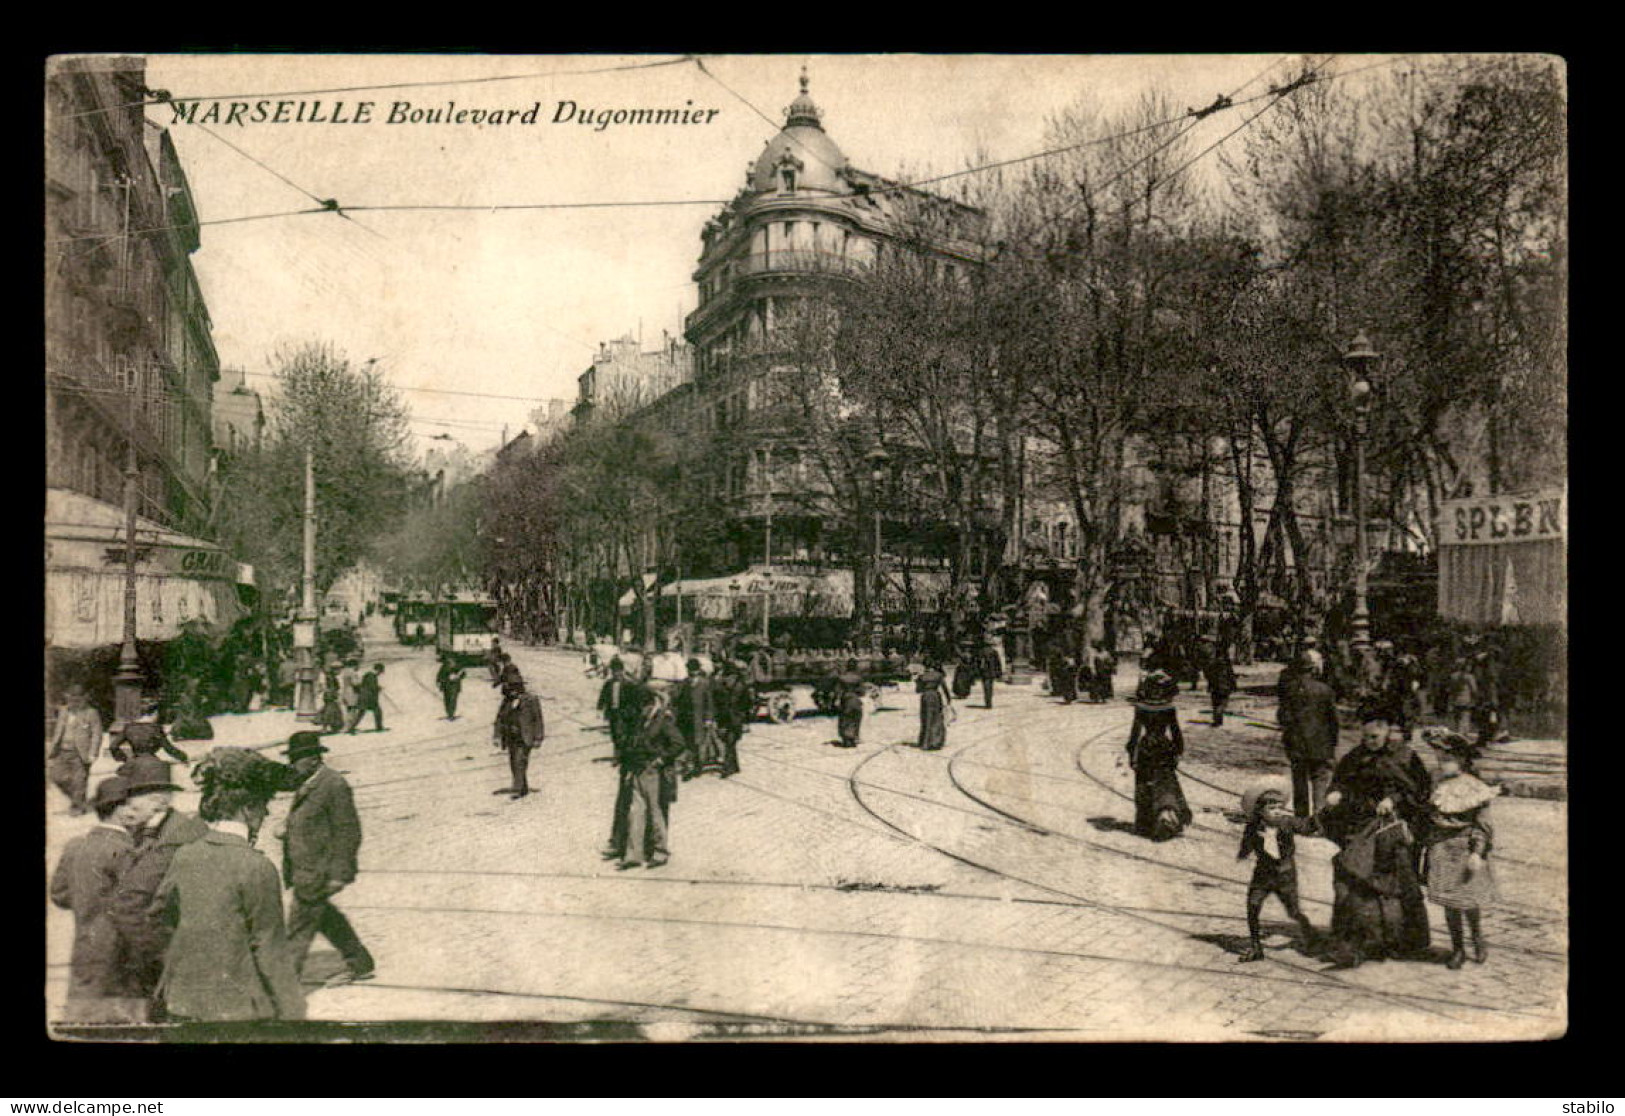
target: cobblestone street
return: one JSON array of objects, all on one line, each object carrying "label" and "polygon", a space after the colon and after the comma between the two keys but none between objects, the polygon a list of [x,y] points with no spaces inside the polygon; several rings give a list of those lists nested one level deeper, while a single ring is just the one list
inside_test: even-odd
[{"label": "cobblestone street", "polygon": [[[1467,1038],[1489,1024],[1500,1038],[1550,1036],[1563,1031],[1567,980],[1563,801],[1508,797],[1495,806],[1501,904],[1486,913],[1489,962],[1452,972],[1442,964],[1388,962],[1339,973],[1300,953],[1275,905],[1266,962],[1240,967],[1248,864],[1235,859],[1239,827],[1225,815],[1257,772],[1193,761],[1183,780],[1198,820],[1176,841],[1155,845],[1129,834],[1131,776],[1117,764],[1131,715],[1126,702],[1063,707],[1034,686],[999,686],[992,712],[963,702],[942,753],[915,750],[913,694],[890,690],[855,752],[832,748],[833,721],[808,714],[785,726],[756,723],[741,743],[741,775],[685,782],[673,811],[672,860],[663,869],[622,872],[601,858],[616,787],[608,737],[592,710],[598,684],[571,653],[516,647],[514,658],[544,700],[549,736],[532,763],[533,796],[516,802],[491,793],[506,784],[506,762],[490,741],[496,693],[472,671],[457,722],[440,720],[432,654],[381,642],[389,731],[330,737],[328,762],[352,782],[365,828],[360,878],[337,899],[380,962],[376,981],[311,994],[310,1018],[324,1020],[633,1020],[664,1038],[715,1021],[821,1025],[906,1038],[1053,1032],[1059,1037],[1188,1038]],[[1330,842],[1307,839],[1299,858],[1306,910],[1319,929],[1330,921]],[[296,725],[290,712],[215,718],[218,743],[277,746]],[[71,916],[50,910],[49,997],[54,1010],[64,989]],[[66,816],[60,796],[50,799],[50,857],[91,822]],[[1198,695],[1181,695],[1179,712],[1193,745],[1213,730]],[[285,795],[260,836],[260,847],[281,863],[274,833]],[[1274,707],[1255,698],[1245,716],[1267,722]],[[1432,907],[1436,951],[1446,939],[1441,910]],[[320,942],[309,968],[338,963]]]}]

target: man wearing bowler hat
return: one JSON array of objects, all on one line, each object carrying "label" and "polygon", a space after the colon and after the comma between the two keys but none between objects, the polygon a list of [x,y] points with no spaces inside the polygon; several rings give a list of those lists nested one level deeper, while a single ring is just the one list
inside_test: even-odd
[{"label": "man wearing bowler hat", "polygon": [[514,801],[531,794],[528,782],[528,768],[531,752],[541,744],[545,735],[544,717],[538,696],[527,692],[524,681],[517,668],[503,676],[502,697],[493,729],[493,743],[508,752],[510,762],[511,784],[492,793],[509,795]]},{"label": "man wearing bowler hat", "polygon": [[322,933],[342,955],[348,970],[326,981],[329,987],[374,977],[375,962],[347,920],[330,899],[355,879],[362,832],[351,789],[343,777],[323,764],[321,757],[327,750],[316,732],[293,733],[285,753],[297,787],[284,827],[284,885],[292,891],[288,928],[289,948],[296,971],[301,967],[316,933]]},{"label": "man wearing bowler hat", "polygon": [[110,898],[133,842],[126,827],[125,807],[130,794],[126,780],[114,775],[98,782],[91,801],[98,820],[96,827],[68,842],[49,884],[53,904],[74,912],[74,931],[65,1017],[76,1022],[108,1022],[120,1020],[122,988],[118,936],[107,914]]},{"label": "man wearing bowler hat", "polygon": [[126,855],[126,866],[114,888],[107,913],[121,940],[124,994],[147,1002],[150,1010],[157,1002],[157,990],[172,929],[156,905],[157,892],[179,848],[201,838],[209,828],[199,817],[173,809],[172,796],[183,788],[172,781],[170,765],[152,756],[140,755],[121,766],[117,774],[128,783],[127,821],[135,844]]}]

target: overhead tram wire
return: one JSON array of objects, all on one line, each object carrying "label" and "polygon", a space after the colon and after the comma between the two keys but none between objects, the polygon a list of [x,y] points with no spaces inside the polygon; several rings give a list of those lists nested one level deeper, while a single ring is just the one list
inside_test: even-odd
[{"label": "overhead tram wire", "polygon": [[195,125],[200,130],[258,166],[285,184],[299,192],[326,210],[332,210],[364,230],[381,239],[389,239],[381,233],[346,215],[334,199],[325,199],[295,182],[260,159],[243,149],[213,130],[203,125]]},{"label": "overhead tram wire", "polygon": [[[61,390],[81,395],[102,396],[119,399],[128,399],[134,389],[126,387],[102,387],[81,383],[57,373],[49,373],[48,377],[53,390]],[[192,395],[162,386],[156,386],[149,383],[136,390],[137,398],[152,403],[181,403],[197,405],[199,401]],[[455,420],[416,416],[409,412],[405,417],[405,422],[445,427],[459,427],[475,429],[497,429],[510,424],[472,419]]]},{"label": "overhead tram wire", "polygon": [[[700,198],[626,201],[560,202],[511,204],[416,204],[343,206],[343,212],[465,212],[560,211],[605,208],[641,208],[728,204],[734,199]],[[1125,138],[1186,120],[1190,114],[1185,114],[1095,139],[906,182],[829,195],[832,200],[897,192],[984,171],[1055,156]],[[195,222],[196,227],[210,226],[339,211],[336,206],[250,215]],[[193,226],[163,226],[120,233],[59,238],[49,244],[61,244],[89,240],[112,240]],[[1336,80],[1398,63],[1408,57],[1404,55],[1335,75],[1318,75],[1298,86]],[[1224,105],[1222,112],[1261,100],[1281,98],[1283,90],[1275,90]]]},{"label": "overhead tram wire", "polygon": [[684,55],[680,58],[582,70],[551,71],[497,76],[327,88],[194,96],[175,96],[163,90],[150,90],[146,92],[163,95],[65,115],[62,119],[71,119],[135,107],[150,107],[178,102],[226,101],[259,98],[289,98],[314,95],[467,85],[529,80],[541,80],[557,77],[575,77],[664,67],[682,64],[699,58],[695,55]]},{"label": "overhead tram wire", "polygon": [[[448,389],[400,386],[391,384],[392,388],[400,391],[472,397],[527,402],[545,402],[550,401],[543,397],[536,397],[463,391]],[[278,378],[277,373],[246,371],[243,375],[272,379]]]},{"label": "overhead tram wire", "polygon": [[[1237,101],[1237,96],[1291,56],[1287,56],[1273,61],[1251,79],[1228,95],[1221,95],[1211,108],[1203,110],[1192,109],[1179,119],[1186,124],[1152,150],[1108,177],[1096,190],[1104,191],[1192,132],[1204,119],[1218,111],[1222,111],[1275,95],[1274,90]],[[1048,220],[1055,221],[1064,218],[1084,202],[1081,197]],[[1149,126],[1146,130],[1163,127],[1172,120]],[[1336,55],[1331,55],[1321,66],[1325,65]],[[1174,177],[1170,174],[1156,184]],[[1288,89],[1296,87],[1288,82]]]}]

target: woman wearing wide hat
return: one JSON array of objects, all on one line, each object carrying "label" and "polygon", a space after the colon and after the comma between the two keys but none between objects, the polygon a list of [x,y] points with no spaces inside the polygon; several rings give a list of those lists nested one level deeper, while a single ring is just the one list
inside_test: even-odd
[{"label": "woman wearing wide hat", "polygon": [[1126,749],[1129,763],[1135,774],[1135,833],[1159,841],[1176,836],[1194,819],[1177,777],[1178,764],[1185,749],[1175,710],[1174,699],[1179,685],[1166,671],[1156,670],[1144,678],[1133,700],[1135,715]]}]

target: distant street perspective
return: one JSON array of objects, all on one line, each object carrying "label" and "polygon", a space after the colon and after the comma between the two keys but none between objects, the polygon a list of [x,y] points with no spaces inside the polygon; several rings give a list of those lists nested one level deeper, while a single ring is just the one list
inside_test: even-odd
[{"label": "distant street perspective", "polygon": [[893,57],[69,56],[47,67],[46,1018],[56,1038],[184,1042],[811,1039],[835,1041],[1489,1041],[1555,1038],[1568,1028],[1566,71],[1544,55]]}]

